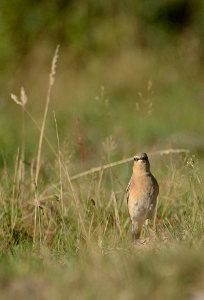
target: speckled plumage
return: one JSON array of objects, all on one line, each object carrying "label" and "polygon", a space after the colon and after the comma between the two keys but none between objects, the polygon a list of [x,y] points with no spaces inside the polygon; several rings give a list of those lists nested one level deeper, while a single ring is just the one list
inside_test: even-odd
[{"label": "speckled plumage", "polygon": [[159,191],[159,187],[155,177],[151,174],[149,161],[146,153],[138,153],[134,158],[133,169],[133,173],[127,188],[127,202],[129,214],[131,219],[132,227],[132,236],[134,240],[139,238],[143,224],[147,220],[153,215],[156,205],[157,198]]}]

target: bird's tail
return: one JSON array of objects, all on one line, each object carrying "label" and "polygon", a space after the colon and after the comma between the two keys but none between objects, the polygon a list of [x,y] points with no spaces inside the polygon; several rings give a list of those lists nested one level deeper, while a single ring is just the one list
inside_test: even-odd
[{"label": "bird's tail", "polygon": [[141,232],[144,221],[134,221],[133,219],[132,224],[132,240],[134,241],[138,239],[139,239]]}]

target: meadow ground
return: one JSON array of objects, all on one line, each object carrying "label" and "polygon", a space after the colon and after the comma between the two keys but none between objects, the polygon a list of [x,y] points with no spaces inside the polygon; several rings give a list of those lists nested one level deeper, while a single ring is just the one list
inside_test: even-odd
[{"label": "meadow ground", "polygon": [[[174,49],[153,56],[149,50],[125,50],[116,55],[112,54],[93,57],[76,64],[61,51],[55,76],[53,64],[50,79],[47,59],[49,52],[42,57],[34,52],[33,56],[38,58],[30,73],[26,71],[16,82],[16,89],[9,91],[9,82],[4,91],[8,92],[1,105],[0,133],[1,143],[1,171],[0,194],[1,200],[0,223],[0,275],[1,299],[84,299],[186,299],[199,300],[204,298],[204,254],[203,250],[204,218],[203,214],[204,196],[203,191],[204,139],[202,72],[197,61],[189,61],[189,56],[180,58],[182,51]],[[131,172],[131,163],[126,163],[72,180],[72,176],[86,170],[132,156],[137,152],[145,151],[149,153],[168,148],[186,148],[189,152],[150,155],[151,168],[160,185],[155,232],[151,230],[148,238],[144,227],[140,243],[133,244],[131,240],[130,226],[125,197],[125,191]],[[22,81],[27,95],[22,91],[20,99],[19,90]],[[10,92],[18,96],[10,100]],[[48,85],[51,93],[46,96]],[[20,105],[14,101],[25,101]],[[153,229],[153,219],[149,226]]]}]

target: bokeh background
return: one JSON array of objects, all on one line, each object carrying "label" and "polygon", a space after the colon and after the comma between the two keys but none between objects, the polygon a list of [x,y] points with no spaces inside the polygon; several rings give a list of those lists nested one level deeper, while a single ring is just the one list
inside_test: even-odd
[{"label": "bokeh background", "polygon": [[[204,0],[198,0],[74,0],[0,0],[0,277],[1,299],[102,299],[178,299],[201,300],[204,294],[204,261],[203,257],[204,225],[203,209],[204,139]],[[132,156],[137,152],[151,152],[172,148],[190,149],[189,153],[150,156],[152,171],[161,186],[157,210],[156,232],[152,230],[154,220],[150,221],[150,238],[143,227],[140,243],[132,244],[125,189],[131,175],[131,164],[125,164],[81,178],[71,182],[68,177],[88,169]],[[60,46],[54,84],[52,88],[40,160],[36,163],[39,137],[46,101],[52,59],[58,43]],[[19,98],[23,86],[28,99],[24,110],[11,99],[11,92]],[[37,170],[40,165],[40,171],[36,181]],[[56,133],[57,124],[59,140]]]},{"label": "bokeh background", "polygon": [[[203,115],[204,111],[203,64],[204,52],[204,5],[202,0],[192,1],[188,0],[142,1],[94,1],[90,0],[76,1],[36,1],[32,3],[24,0],[0,1],[0,65],[1,69],[0,80],[1,88],[0,95],[1,99],[0,104],[1,116],[0,121],[1,165],[5,157],[11,163],[17,147],[21,145],[21,109],[10,100],[10,92],[19,95],[21,85],[25,88],[28,99],[27,108],[36,120],[41,122],[45,101],[51,61],[56,45],[61,44],[55,84],[52,94],[46,133],[56,144],[56,135],[53,114],[54,109],[58,121],[60,140],[68,143],[69,151],[76,162],[82,160],[79,140],[81,135],[87,166],[100,163],[103,155],[103,142],[111,136],[116,145],[113,159],[131,156],[136,152],[172,147],[185,147],[203,156],[204,141],[203,137],[204,129]],[[31,157],[36,152],[38,132],[28,118],[26,122],[26,157]],[[80,163],[79,168],[84,168]]]}]

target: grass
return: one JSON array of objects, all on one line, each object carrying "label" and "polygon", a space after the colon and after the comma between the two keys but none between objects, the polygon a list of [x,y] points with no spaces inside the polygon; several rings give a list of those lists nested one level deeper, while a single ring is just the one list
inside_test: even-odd
[{"label": "grass", "polygon": [[[158,97],[154,95],[151,81],[141,84],[144,88],[137,97],[132,76],[134,72],[128,68],[124,69],[126,77],[122,77],[120,67],[126,64],[131,65],[134,55],[128,53],[118,62],[113,59],[113,67],[108,76],[115,74],[111,87],[107,82],[108,90],[101,88],[95,100],[93,92],[83,94],[84,90],[88,91],[97,82],[92,79],[88,84],[91,76],[96,75],[95,60],[86,70],[87,79],[78,79],[79,86],[77,90],[74,80],[68,83],[72,97],[69,104],[62,99],[67,95],[56,89],[53,94],[53,104],[50,103],[51,89],[54,79],[57,53],[54,57],[52,65],[47,100],[45,104],[43,121],[41,127],[35,115],[35,109],[42,114],[42,105],[34,109],[30,103],[30,97],[25,104],[25,93],[21,107],[25,115],[21,114],[25,137],[18,122],[14,117],[19,147],[8,148],[9,159],[3,157],[2,161],[0,191],[1,202],[0,227],[0,270],[1,299],[13,298],[18,299],[64,299],[76,297],[78,299],[100,299],[104,297],[108,299],[196,299],[203,296],[204,268],[203,242],[204,214],[203,173],[202,169],[203,163],[202,150],[199,155],[192,153],[168,153],[168,155],[156,155],[151,157],[151,168],[160,185],[156,227],[156,231],[151,230],[151,236],[148,238],[144,227],[140,243],[132,244],[130,236],[130,226],[125,197],[125,189],[131,174],[131,164],[116,165],[72,180],[72,176],[97,165],[108,165],[112,162],[135,154],[135,149],[150,152],[176,145],[180,148],[184,145],[182,137],[175,142],[170,141],[171,134],[180,132],[188,138],[188,132],[202,134],[201,113],[183,86],[178,86],[175,94],[164,103],[162,97],[170,94],[159,71],[155,76],[156,86],[160,86]],[[61,109],[49,115],[58,96]],[[190,138],[185,146],[199,154],[199,148],[192,144]],[[191,104],[185,106],[187,110],[183,114],[181,109],[186,101]],[[101,77],[105,79],[104,70],[101,65]],[[190,119],[191,113],[197,115],[197,119]],[[68,129],[68,142],[64,139]],[[14,100],[21,101],[15,96],[11,96]],[[166,110],[171,113],[165,116]],[[151,219],[150,228],[154,225]],[[78,75],[72,74],[76,80]],[[184,102],[181,96],[186,96]],[[175,120],[175,125],[169,126]],[[185,87],[190,90],[186,82]]]}]

